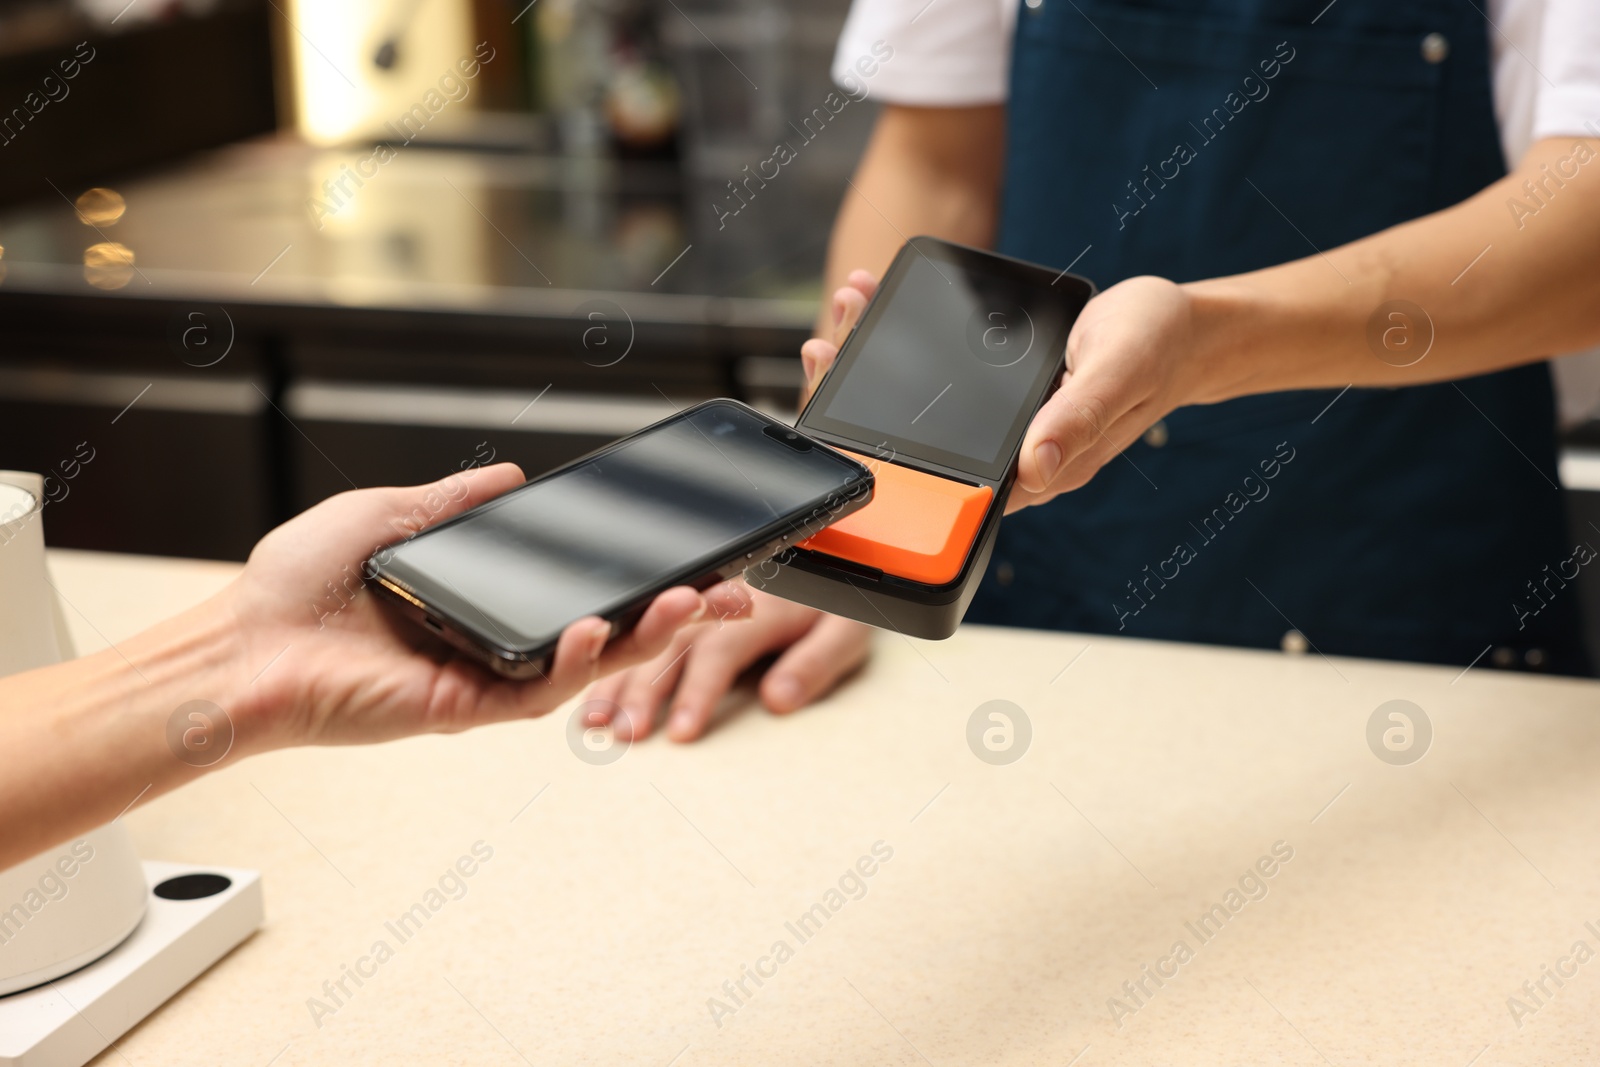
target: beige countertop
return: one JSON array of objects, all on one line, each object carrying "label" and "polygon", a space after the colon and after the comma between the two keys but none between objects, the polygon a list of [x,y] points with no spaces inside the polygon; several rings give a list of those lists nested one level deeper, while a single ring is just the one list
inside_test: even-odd
[{"label": "beige countertop", "polygon": [[[651,739],[606,766],[582,762],[566,744],[566,715],[377,747],[284,751],[238,764],[133,811],[127,818],[144,857],[262,869],[268,911],[265,927],[102,1056],[98,1064],[637,1064],[682,1067],[716,1064],[1435,1064],[1465,1066],[1591,1062],[1600,1041],[1600,964],[1573,943],[1600,954],[1600,684],[975,626],[940,644],[882,635],[872,665],[829,703],[782,721],[745,706],[693,747]],[[236,570],[228,566],[55,551],[51,562],[81,649],[101,647],[209,593]],[[1366,739],[1374,709],[1397,698],[1419,705],[1433,726],[1426,756],[1406,766],[1380,761]],[[1007,766],[982,762],[967,743],[969,717],[989,700],[1013,701],[1032,723],[1026,754]]]}]

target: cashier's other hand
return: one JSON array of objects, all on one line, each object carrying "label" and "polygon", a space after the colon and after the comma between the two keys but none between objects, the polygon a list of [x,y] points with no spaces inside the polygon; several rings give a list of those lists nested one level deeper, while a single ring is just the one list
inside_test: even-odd
[{"label": "cashier's other hand", "polygon": [[848,275],[846,285],[836,290],[831,298],[830,307],[831,337],[813,337],[802,345],[801,356],[805,379],[801,400],[803,406],[832,365],[844,340],[857,323],[867,303],[878,289],[878,278],[864,270],[855,270]]},{"label": "cashier's other hand", "polygon": [[577,620],[563,632],[545,680],[509,681],[455,655],[446,646],[381,603],[362,576],[362,564],[381,546],[451,517],[522,484],[523,472],[510,463],[460,473],[424,486],[358,490],[333,496],[268,534],[254,549],[241,577],[218,598],[237,637],[238,702],[228,710],[247,749],[259,750],[296,745],[376,742],[422,732],[452,732],[491,722],[542,715],[576,694],[597,676],[650,658],[664,650],[681,627],[708,615],[737,613],[741,601],[724,585],[704,595],[682,587],[665,592],[649,607],[632,632],[608,643],[609,625],[596,617]]},{"label": "cashier's other hand", "polygon": [[1204,395],[1202,371],[1191,358],[1197,329],[1186,289],[1157,277],[1135,277],[1115,285],[1090,301],[1072,329],[1067,345],[1067,367],[1060,389],[1045,403],[1028,428],[1019,456],[1018,476],[1008,504],[1008,511],[1049,501],[1060,494],[1083,486],[1103,467],[1171,411]]},{"label": "cashier's other hand", "polygon": [[759,697],[765,708],[776,714],[789,714],[824,696],[863,663],[870,649],[870,627],[751,589],[740,587],[747,604],[748,621],[729,622],[722,617],[681,630],[664,652],[648,663],[599,681],[587,696],[595,704],[589,714],[590,725],[612,725],[619,739],[638,740],[647,736],[664,713],[667,736],[678,742],[695,740],[706,731],[719,704],[746,671],[768,657],[778,656],[759,680]]}]

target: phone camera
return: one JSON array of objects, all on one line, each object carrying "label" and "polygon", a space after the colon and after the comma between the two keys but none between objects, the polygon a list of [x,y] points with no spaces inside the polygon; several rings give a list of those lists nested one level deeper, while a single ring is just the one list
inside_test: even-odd
[{"label": "phone camera", "polygon": [[808,452],[812,450],[812,444],[810,440],[792,429],[768,426],[761,432],[796,452]]}]

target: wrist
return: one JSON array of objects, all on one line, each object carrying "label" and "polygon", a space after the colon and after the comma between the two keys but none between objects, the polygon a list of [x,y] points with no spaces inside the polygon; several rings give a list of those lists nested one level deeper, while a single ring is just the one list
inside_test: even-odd
[{"label": "wrist", "polygon": [[100,652],[0,681],[0,705],[19,714],[0,717],[0,751],[37,754],[0,775],[0,820],[9,830],[0,854],[14,861],[112,819],[134,803],[160,795],[227,761],[238,760],[248,749],[233,726],[250,718],[238,712],[238,630],[210,603]]},{"label": "wrist", "polygon": [[1274,383],[1262,354],[1271,348],[1265,341],[1277,319],[1263,292],[1244,277],[1229,277],[1186,283],[1180,286],[1188,300],[1190,316],[1191,357],[1187,362],[1186,402],[1208,404],[1283,387]]},{"label": "wrist", "polygon": [[208,769],[264,748],[260,724],[263,718],[251,697],[243,635],[225,592],[143,633],[119,648],[135,675],[135,705],[148,725],[162,732],[171,757],[193,768]]},{"label": "wrist", "polygon": [[223,708],[235,736],[230,761],[297,743],[284,735],[282,707],[295,701],[284,690],[287,678],[276,670],[287,649],[283,643],[263,638],[251,619],[259,619],[260,608],[251,608],[236,581],[196,608],[192,623],[197,665],[196,688],[207,687],[215,696],[199,696]]}]

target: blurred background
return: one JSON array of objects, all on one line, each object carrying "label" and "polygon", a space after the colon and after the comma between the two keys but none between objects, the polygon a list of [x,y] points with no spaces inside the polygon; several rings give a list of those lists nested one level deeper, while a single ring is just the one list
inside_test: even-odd
[{"label": "blurred background", "polygon": [[[534,475],[703,398],[732,395],[780,413],[792,412],[800,379],[797,349],[811,331],[828,228],[873,119],[872,105],[837,94],[827,72],[847,0],[0,0],[0,466],[47,473],[49,540],[58,546],[240,560],[263,532],[307,506],[348,487],[423,482],[470,464],[510,458]],[[1571,490],[1573,538],[1600,544],[1600,374],[1574,360],[1563,361],[1563,479]],[[1590,613],[1600,618],[1600,579],[1582,591]]]},{"label": "blurred background", "polygon": [[[828,227],[872,121],[871,105],[836,94],[827,70],[848,0],[0,0],[0,466],[46,472],[49,540],[59,546],[242,560],[258,536],[293,513],[350,486],[421,482],[488,458],[517,460],[531,476],[703,398],[725,394],[792,412],[800,377],[797,348],[811,330]],[[793,150],[786,162],[770,162],[780,140]]]}]

